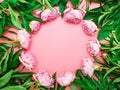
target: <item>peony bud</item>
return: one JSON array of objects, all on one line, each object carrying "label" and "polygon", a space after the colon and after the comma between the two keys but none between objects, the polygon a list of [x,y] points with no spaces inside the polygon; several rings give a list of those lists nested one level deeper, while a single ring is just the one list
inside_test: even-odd
[{"label": "peony bud", "polygon": [[95,56],[99,53],[100,49],[100,45],[98,40],[92,40],[88,42],[88,52],[93,56]]},{"label": "peony bud", "polygon": [[82,22],[82,26],[85,33],[89,35],[94,35],[98,30],[97,26],[96,25],[93,21],[89,20],[85,20]]},{"label": "peony bud", "polygon": [[67,72],[65,73],[59,77],[57,77],[57,82],[62,86],[66,86],[70,84],[74,79],[75,78],[75,74],[71,72]]},{"label": "peony bud", "polygon": [[41,23],[38,21],[31,21],[30,24],[31,32],[35,33],[40,30],[41,26]]},{"label": "peony bud", "polygon": [[78,24],[80,23],[84,16],[83,15],[80,11],[76,9],[69,8],[65,10],[64,14],[64,18],[67,22],[71,23]]},{"label": "peony bud", "polygon": [[49,88],[54,86],[54,80],[50,75],[48,72],[49,71],[44,70],[39,70],[35,75],[34,73],[33,77],[35,80],[36,81],[40,82],[41,85]]},{"label": "peony bud", "polygon": [[24,28],[23,30],[19,30],[16,38],[15,39],[20,42],[21,47],[24,49],[28,49],[30,42],[30,35]]},{"label": "peony bud", "polygon": [[34,68],[36,64],[36,61],[34,56],[24,51],[23,51],[19,57],[20,62],[28,69],[30,70]]},{"label": "peony bud", "polygon": [[84,58],[82,61],[82,71],[85,76],[87,76],[92,77],[94,72],[94,64],[90,58]]}]

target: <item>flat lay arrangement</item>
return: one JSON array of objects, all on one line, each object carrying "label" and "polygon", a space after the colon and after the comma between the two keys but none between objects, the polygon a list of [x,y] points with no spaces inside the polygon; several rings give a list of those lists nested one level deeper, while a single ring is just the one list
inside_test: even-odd
[{"label": "flat lay arrangement", "polygon": [[[119,27],[120,1],[118,0],[4,0],[0,2],[0,90],[61,90],[120,90],[120,60],[119,62],[120,56],[120,37],[119,33],[120,25]],[[50,65],[56,64],[51,58],[55,59],[63,57],[64,59],[66,52],[68,57],[73,54],[74,58],[69,60],[72,64],[77,57],[78,61],[79,59],[80,67],[79,64],[75,71],[70,70],[66,70],[60,74],[56,70],[53,74],[49,73],[49,69],[45,68],[39,68],[42,62],[40,60],[48,59],[51,61],[45,64],[52,64]],[[52,35],[49,31],[46,37],[48,38],[40,37],[39,35],[45,31],[45,28],[52,30]],[[81,38],[80,41],[75,40],[72,35],[75,32],[69,32],[70,31],[75,31],[75,29],[77,34],[80,30],[79,36],[75,34],[78,39]],[[70,36],[59,34],[60,30],[64,33],[68,32]],[[37,42],[35,46],[36,50],[31,49],[34,43],[34,39]],[[93,4],[97,4],[97,7],[93,8],[89,8]],[[80,50],[74,47],[77,47],[78,41],[80,45]],[[81,56],[77,56],[78,50],[81,52]],[[32,54],[32,50],[34,53],[38,48],[37,54]],[[57,38],[63,37],[63,39],[53,39],[51,38]],[[58,32],[53,28],[59,28]],[[62,45],[65,47],[62,51],[61,49]],[[60,44],[62,40],[64,41],[63,44]],[[39,51],[44,53],[46,54],[40,54]],[[64,60],[64,63],[69,63],[68,62]],[[50,23],[54,22],[54,25],[50,24]],[[81,48],[85,48],[83,52]],[[64,69],[68,67],[66,66],[62,68]],[[76,51],[73,52],[73,49],[76,49]],[[70,51],[68,47],[72,48]],[[66,65],[71,66],[72,65],[66,64]],[[38,36],[38,38],[33,37]],[[51,42],[56,42],[56,44]],[[70,46],[68,45],[70,41]],[[66,42],[66,47],[64,46]],[[76,43],[72,45],[71,43]],[[58,45],[58,47],[54,46]],[[47,49],[52,48],[54,49]],[[67,27],[61,27],[66,26]],[[40,41],[43,40],[43,42]]]}]

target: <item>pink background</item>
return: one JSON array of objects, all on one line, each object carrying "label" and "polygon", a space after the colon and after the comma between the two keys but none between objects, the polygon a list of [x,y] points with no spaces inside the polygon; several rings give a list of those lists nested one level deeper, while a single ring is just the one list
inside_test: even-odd
[{"label": "pink background", "polygon": [[[81,24],[70,24],[66,22],[60,17],[59,17],[53,21],[42,24],[40,31],[36,34],[32,35],[32,40],[30,48],[28,51],[34,55],[36,57],[37,61],[37,65],[34,71],[37,71],[42,68],[47,69],[51,74],[55,72],[59,73],[57,74],[67,71],[74,71],[79,68],[80,68],[80,63],[81,59],[86,57],[90,57],[89,53],[88,52],[86,46],[87,48],[87,43],[89,40],[96,39],[97,35],[97,34],[93,36],[90,36],[84,33],[84,32],[82,29],[82,28]],[[96,3],[92,4],[91,8],[98,6],[98,4],[94,4]],[[86,5],[84,1],[81,5],[81,7]]]}]

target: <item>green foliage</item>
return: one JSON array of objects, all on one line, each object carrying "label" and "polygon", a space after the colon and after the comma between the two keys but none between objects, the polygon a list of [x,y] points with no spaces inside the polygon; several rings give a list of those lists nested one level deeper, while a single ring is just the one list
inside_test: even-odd
[{"label": "green foliage", "polygon": [[14,26],[19,29],[22,29],[22,27],[18,19],[18,14],[14,12],[10,6],[9,5],[9,9],[11,17],[11,21]]},{"label": "green foliage", "polygon": [[[0,51],[2,51],[2,52],[0,56],[0,90],[17,90],[15,89],[20,90],[28,90],[29,87],[33,84],[35,83],[33,82],[31,76],[32,78],[33,73],[31,72],[22,72],[20,71],[24,69],[20,68],[17,71],[17,66],[18,68],[20,63],[19,60],[19,56],[21,52],[21,49],[16,51],[16,53],[14,49],[16,48],[12,45],[11,45],[4,43],[0,43]],[[23,86],[18,86],[21,85]]]},{"label": "green foliage", "polygon": [[0,78],[0,83],[1,81],[0,85],[0,88],[6,85],[9,81],[10,80],[13,73],[13,70],[10,71]]},{"label": "green foliage", "polygon": [[0,89],[1,90],[27,90],[27,89],[21,86],[10,86]]},{"label": "green foliage", "polygon": [[61,14],[62,17],[64,15],[64,11],[66,8],[67,0],[61,0],[61,1],[59,5],[59,10]]},{"label": "green foliage", "polygon": [[73,5],[78,8],[79,5],[81,4],[82,0],[70,0]]},{"label": "green foliage", "polygon": [[105,72],[104,70],[102,71],[96,71],[94,72],[96,77],[97,77],[97,80],[94,76],[94,79],[92,76],[92,78],[84,76],[81,71],[82,70],[77,70],[76,73],[77,78],[74,80],[75,85],[76,85],[84,90],[116,90],[120,89],[119,84],[117,84],[113,83],[110,77],[108,76],[104,78],[103,77],[103,76]]}]

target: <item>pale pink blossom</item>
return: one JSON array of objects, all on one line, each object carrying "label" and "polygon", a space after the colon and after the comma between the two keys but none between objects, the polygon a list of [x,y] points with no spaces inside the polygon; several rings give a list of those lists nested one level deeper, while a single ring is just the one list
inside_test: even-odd
[{"label": "pale pink blossom", "polygon": [[70,84],[75,78],[75,74],[71,72],[67,72],[61,75],[62,76],[57,77],[57,82],[62,86],[66,86]]},{"label": "pale pink blossom", "polygon": [[89,35],[94,35],[98,30],[97,26],[96,25],[93,21],[89,20],[85,20],[82,22],[83,30],[84,32]]},{"label": "pale pink blossom", "polygon": [[88,52],[93,56],[95,56],[99,53],[100,49],[100,44],[98,40],[91,40],[88,42],[88,46],[87,49],[88,47]]},{"label": "pale pink blossom", "polygon": [[54,11],[52,11],[49,9],[45,9],[44,11],[40,11],[36,12],[37,14],[40,13],[40,18],[44,21],[50,21],[56,19],[59,15],[59,13],[57,9],[54,9]]},{"label": "pale pink blossom", "polygon": [[94,72],[94,65],[93,61],[89,58],[84,58],[82,61],[82,71],[85,76],[87,76],[92,77]]},{"label": "pale pink blossom", "polygon": [[41,26],[41,23],[38,21],[31,21],[30,24],[31,32],[35,33],[40,30]]},{"label": "pale pink blossom", "polygon": [[40,82],[41,85],[49,88],[54,86],[54,80],[50,75],[47,70],[42,69],[40,70],[35,74],[34,73],[33,77],[35,80],[36,81]]},{"label": "pale pink blossom", "polygon": [[24,28],[23,30],[19,30],[17,34],[17,38],[16,36],[17,41],[19,41],[22,48],[24,49],[28,49],[30,42],[30,35]]},{"label": "pale pink blossom", "polygon": [[82,13],[80,13],[82,12],[76,9],[68,8],[64,11],[64,18],[67,22],[77,24],[79,24],[83,18],[84,17]]},{"label": "pale pink blossom", "polygon": [[35,57],[31,54],[24,51],[23,51],[19,57],[20,62],[28,69],[30,70],[34,68],[36,64],[36,60]]}]

